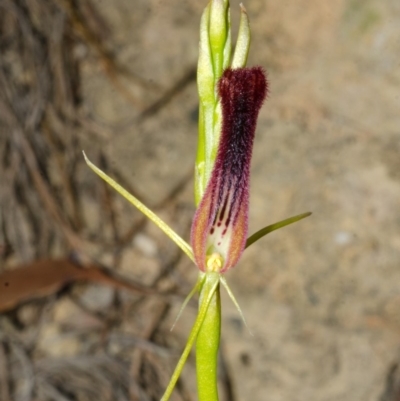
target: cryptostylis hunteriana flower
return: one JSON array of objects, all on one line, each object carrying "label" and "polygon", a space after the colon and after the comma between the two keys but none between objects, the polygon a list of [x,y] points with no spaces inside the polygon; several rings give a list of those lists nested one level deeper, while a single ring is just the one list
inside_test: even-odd
[{"label": "cryptostylis hunteriana flower", "polygon": [[216,159],[207,187],[194,217],[191,233],[191,242],[195,260],[200,270],[204,272],[218,272],[223,273],[237,263],[245,247],[248,229],[249,186],[250,164],[257,119],[259,111],[267,94],[267,82],[262,68],[258,67],[249,68],[226,69],[218,83],[218,92],[222,107],[222,126]]},{"label": "cryptostylis hunteriana flower", "polygon": [[267,83],[264,71],[261,67],[245,68],[250,42],[250,29],[246,11],[242,5],[238,38],[233,56],[231,56],[231,44],[229,0],[211,0],[203,12],[200,27],[200,41],[197,79],[199,98],[199,131],[198,148],[195,166],[195,201],[197,208],[193,220],[191,232],[191,246],[155,214],[137,199],[92,163],[84,156],[89,167],[165,232],[199,268],[199,279],[184,303],[178,317],[190,298],[198,290],[200,294],[198,314],[184,349],[161,401],[168,401],[192,347],[196,341],[196,370],[199,401],[218,401],[217,376],[217,359],[220,340],[221,317],[220,282],[225,287],[242,317],[240,309],[223,275],[227,270],[236,265],[245,249],[268,233],[307,217],[312,213],[304,213],[265,227],[248,238],[249,181],[251,156],[258,114],[267,94]]}]

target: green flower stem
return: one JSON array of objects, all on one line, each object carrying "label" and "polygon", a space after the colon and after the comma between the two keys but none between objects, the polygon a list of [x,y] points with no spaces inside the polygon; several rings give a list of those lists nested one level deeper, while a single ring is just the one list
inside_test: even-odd
[{"label": "green flower stem", "polygon": [[[164,394],[161,399],[161,401],[167,401],[170,397],[183,368],[192,347],[202,327],[203,323],[208,315],[208,309],[210,304],[214,298],[214,295],[219,287],[219,283],[220,275],[217,273],[211,272],[213,273],[200,273],[201,299],[198,314],[189,336],[183,352],[173,373],[170,381]],[[210,399],[211,400],[218,400],[218,398]]]},{"label": "green flower stem", "polygon": [[[220,343],[221,321],[221,311],[220,286],[218,285],[212,296],[206,315],[197,337],[196,346],[196,367],[197,375],[198,395],[199,401],[218,401],[217,374],[217,367],[218,351]],[[203,285],[200,294],[200,310],[204,299],[208,299],[211,286]],[[207,275],[217,275],[215,279],[219,281],[219,274],[215,273],[207,273]],[[213,282],[214,278],[209,281]]]}]

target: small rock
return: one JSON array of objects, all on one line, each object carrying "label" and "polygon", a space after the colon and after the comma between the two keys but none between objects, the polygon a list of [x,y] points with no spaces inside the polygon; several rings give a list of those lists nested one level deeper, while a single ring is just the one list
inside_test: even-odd
[{"label": "small rock", "polygon": [[43,353],[48,356],[58,357],[62,357],[78,355],[81,351],[81,343],[75,333],[63,333],[60,329],[59,325],[55,323],[51,323],[46,325],[42,328],[41,333],[38,344],[37,349]]},{"label": "small rock", "polygon": [[350,232],[346,231],[338,231],[335,235],[334,240],[335,238],[335,242],[339,245],[347,245],[352,242],[353,236]]},{"label": "small rock", "polygon": [[113,302],[114,292],[113,288],[107,286],[99,285],[89,285],[84,291],[80,299],[83,304],[89,309],[95,311],[103,311],[111,306],[112,302]]},{"label": "small rock", "polygon": [[152,257],[156,256],[158,249],[156,244],[154,240],[148,236],[147,236],[143,234],[140,234],[136,235],[133,241],[134,246],[139,250],[146,256]]}]

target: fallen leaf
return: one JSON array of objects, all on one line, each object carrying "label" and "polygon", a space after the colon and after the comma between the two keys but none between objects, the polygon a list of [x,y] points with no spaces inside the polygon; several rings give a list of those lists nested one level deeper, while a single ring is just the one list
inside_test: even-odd
[{"label": "fallen leaf", "polygon": [[94,282],[109,285],[115,288],[126,289],[150,294],[156,292],[155,291],[111,274],[105,270],[97,266],[80,267],[80,266],[67,259],[45,259],[35,261],[29,264],[20,266],[12,270],[6,271],[0,274],[0,313],[14,308],[20,304],[29,300],[35,299],[51,295],[59,291],[67,285],[72,283],[85,281],[90,282]]}]

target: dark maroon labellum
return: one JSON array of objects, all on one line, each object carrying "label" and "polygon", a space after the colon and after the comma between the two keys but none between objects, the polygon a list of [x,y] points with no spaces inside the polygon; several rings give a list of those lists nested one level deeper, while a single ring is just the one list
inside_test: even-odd
[{"label": "dark maroon labellum", "polygon": [[197,264],[201,270],[206,270],[206,259],[210,252],[220,254],[224,261],[221,272],[236,264],[244,248],[247,234],[249,180],[250,164],[255,131],[258,114],[267,93],[267,83],[263,69],[259,67],[252,68],[226,69],[217,85],[222,106],[222,129],[215,164],[203,198],[196,213],[192,228],[192,245]]}]

